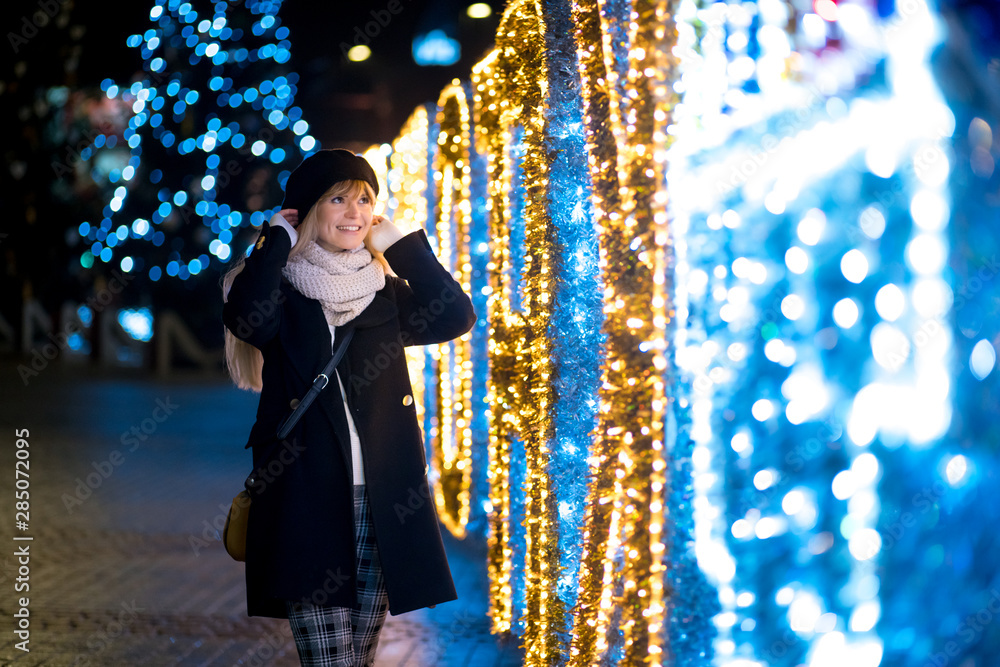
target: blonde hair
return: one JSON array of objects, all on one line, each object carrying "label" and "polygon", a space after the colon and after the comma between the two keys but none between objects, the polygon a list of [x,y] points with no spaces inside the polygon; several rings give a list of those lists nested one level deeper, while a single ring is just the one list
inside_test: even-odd
[{"label": "blonde hair", "polygon": [[[259,349],[233,335],[229,329],[225,327],[225,356],[227,371],[238,388],[259,392],[262,388],[262,378],[263,358]],[[339,181],[331,186],[311,208],[296,228],[298,235],[296,243],[289,252],[289,259],[303,251],[311,243],[315,242],[318,236],[318,202],[337,196],[355,197],[362,193],[366,194],[374,206],[377,200],[373,189],[369,183],[359,180]],[[227,302],[232,284],[238,274],[245,268],[245,256],[241,256],[235,266],[224,275],[222,280],[223,298]],[[380,263],[387,275],[391,273],[387,262],[381,253],[376,251],[371,245],[371,227],[364,240],[364,244],[374,259]],[[256,243],[259,234],[251,242]]]}]

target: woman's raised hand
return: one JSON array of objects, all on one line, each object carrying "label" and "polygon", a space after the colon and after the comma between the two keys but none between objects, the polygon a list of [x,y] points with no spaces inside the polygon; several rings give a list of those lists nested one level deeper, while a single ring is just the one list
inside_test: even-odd
[{"label": "woman's raised hand", "polygon": [[296,228],[299,222],[298,209],[283,209],[278,212],[293,228]]},{"label": "woman's raised hand", "polygon": [[391,222],[387,217],[380,215],[373,215],[373,226],[370,232],[370,241],[372,248],[378,252],[383,252],[394,243],[404,236],[402,231]]}]

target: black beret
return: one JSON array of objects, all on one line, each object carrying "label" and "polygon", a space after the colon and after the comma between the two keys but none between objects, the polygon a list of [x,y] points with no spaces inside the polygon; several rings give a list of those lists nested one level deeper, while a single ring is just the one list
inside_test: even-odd
[{"label": "black beret", "polygon": [[281,209],[297,209],[303,217],[328,189],[336,183],[347,180],[360,180],[369,183],[377,196],[379,189],[378,183],[374,170],[365,159],[345,149],[327,149],[318,151],[307,157],[292,171],[285,184],[285,194]]}]

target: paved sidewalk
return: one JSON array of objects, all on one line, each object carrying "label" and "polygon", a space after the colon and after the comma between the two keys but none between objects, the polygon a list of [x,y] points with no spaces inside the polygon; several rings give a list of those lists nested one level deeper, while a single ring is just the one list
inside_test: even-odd
[{"label": "paved sidewalk", "polygon": [[[13,361],[0,361],[0,470],[0,507],[9,515],[0,519],[0,587],[0,665],[123,665],[274,666],[299,664],[286,621],[246,617],[243,566],[229,559],[217,538],[229,502],[249,468],[249,454],[242,449],[256,405],[256,395],[237,391],[222,378],[196,375],[164,382],[134,373],[118,373],[52,364],[23,386]],[[484,547],[445,537],[460,600],[386,620],[376,666],[512,667],[523,663],[516,639],[501,642],[489,634]],[[17,447],[15,429],[29,429],[30,520],[27,531],[16,530],[13,504]],[[29,598],[30,652],[18,650],[14,624],[20,596]],[[19,563],[14,549],[29,547],[29,592],[17,592]],[[33,537],[32,541],[14,542],[14,535]]]}]

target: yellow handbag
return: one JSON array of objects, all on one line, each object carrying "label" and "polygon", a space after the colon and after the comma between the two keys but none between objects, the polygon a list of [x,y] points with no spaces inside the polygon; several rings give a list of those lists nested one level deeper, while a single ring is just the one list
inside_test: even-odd
[{"label": "yellow handbag", "polygon": [[248,518],[251,498],[247,490],[243,490],[234,497],[224,526],[222,538],[227,553],[235,560],[239,562],[245,562]]}]

